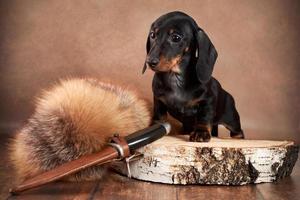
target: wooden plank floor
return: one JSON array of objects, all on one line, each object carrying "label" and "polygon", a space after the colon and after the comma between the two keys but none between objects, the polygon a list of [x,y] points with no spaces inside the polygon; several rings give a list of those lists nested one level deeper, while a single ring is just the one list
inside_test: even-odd
[{"label": "wooden plank floor", "polygon": [[66,199],[87,199],[124,200],[153,200],[165,200],[170,199],[181,200],[206,199],[204,200],[215,199],[229,200],[238,199],[248,199],[246,200],[256,199],[260,200],[267,199],[275,200],[286,199],[300,199],[300,164],[298,160],[291,176],[274,183],[267,183],[254,185],[238,186],[205,186],[201,185],[187,186],[179,186],[145,182],[127,178],[110,171],[102,180],[91,182],[74,183],[60,182],[53,183],[45,186],[28,191],[16,196],[9,196],[8,189],[14,185],[14,173],[7,159],[7,151],[6,146],[8,139],[7,134],[0,134],[0,156],[1,160],[0,167],[0,199],[15,199],[42,200],[53,199],[57,200]]}]

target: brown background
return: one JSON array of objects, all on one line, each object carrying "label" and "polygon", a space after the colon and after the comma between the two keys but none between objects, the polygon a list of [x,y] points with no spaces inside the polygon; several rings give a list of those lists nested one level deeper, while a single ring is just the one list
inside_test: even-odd
[{"label": "brown background", "polygon": [[299,92],[300,82],[300,26],[300,4],[298,0],[292,1],[269,0],[241,1],[228,0],[220,1],[145,1],[62,0],[44,1],[32,0],[6,1],[0,0],[0,130],[14,130],[32,114],[34,107],[33,98],[43,88],[48,87],[60,78],[76,76],[82,77],[91,76],[101,79],[110,79],[136,88],[142,95],[151,100],[151,81],[153,74],[150,70],[144,75],[140,75],[145,56],[145,41],[151,22],[161,15],[169,11],[180,10],[190,14],[208,34],[219,52],[219,57],[215,67],[214,75],[231,94],[235,97],[242,121],[242,125],[248,138],[263,139],[286,139],[295,140],[300,144],[300,96]]}]

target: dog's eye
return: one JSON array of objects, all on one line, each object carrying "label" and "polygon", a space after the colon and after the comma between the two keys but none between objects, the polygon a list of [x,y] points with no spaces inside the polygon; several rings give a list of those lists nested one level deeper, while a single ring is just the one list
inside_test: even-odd
[{"label": "dog's eye", "polygon": [[171,37],[172,42],[176,42],[176,43],[181,41],[182,38],[183,37],[177,34],[173,34]]},{"label": "dog's eye", "polygon": [[156,35],[155,32],[150,32],[150,37],[151,39],[155,39]]}]

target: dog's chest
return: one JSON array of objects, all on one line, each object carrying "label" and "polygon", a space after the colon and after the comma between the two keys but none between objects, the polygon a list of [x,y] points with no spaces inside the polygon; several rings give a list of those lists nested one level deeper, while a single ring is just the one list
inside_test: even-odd
[{"label": "dog's chest", "polygon": [[159,80],[155,79],[153,81],[153,90],[154,96],[162,102],[167,106],[169,112],[172,112],[180,114],[195,114],[200,101],[201,101],[201,96],[202,92],[201,88],[189,87],[183,87],[178,79],[173,77],[168,77],[170,78],[163,82],[160,78]]},{"label": "dog's chest", "polygon": [[171,91],[165,90],[165,93],[158,98],[163,102],[169,107],[175,108],[177,107],[182,108],[180,107],[185,107],[191,104],[193,97],[191,94],[184,91],[178,92],[180,91],[175,91],[169,90]]}]

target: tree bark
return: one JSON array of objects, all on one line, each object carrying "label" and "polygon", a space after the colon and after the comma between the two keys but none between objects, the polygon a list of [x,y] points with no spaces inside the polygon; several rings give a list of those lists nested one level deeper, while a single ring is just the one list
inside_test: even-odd
[{"label": "tree bark", "polygon": [[[141,159],[130,162],[130,171],[133,178],[148,181],[172,184],[208,184],[231,185],[242,185],[250,183],[272,182],[290,175],[298,157],[299,146],[290,141],[245,140],[225,139],[213,138],[209,143],[204,143],[188,142],[188,136],[168,136],[137,150],[144,155]],[[126,175],[128,171],[124,162],[118,162],[113,165],[114,169],[123,174]]]}]

